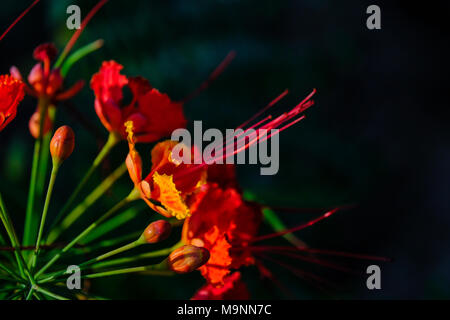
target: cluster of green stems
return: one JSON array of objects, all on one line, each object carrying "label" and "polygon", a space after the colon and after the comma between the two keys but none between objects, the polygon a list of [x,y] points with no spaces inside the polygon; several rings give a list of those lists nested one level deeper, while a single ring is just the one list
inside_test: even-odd
[{"label": "cluster of green stems", "polygon": [[[37,230],[34,234],[36,239],[32,250],[22,250],[29,247],[33,238],[33,220],[37,217],[34,206],[36,197],[36,186],[38,179],[37,170],[32,170],[24,232],[22,244],[18,238],[3,199],[0,194],[0,216],[11,244],[11,251],[2,253],[7,257],[12,251],[15,259],[14,263],[9,265],[17,266],[17,271],[5,263],[0,263],[0,280],[8,283],[0,292],[10,292],[9,299],[17,299],[21,298],[30,299],[34,298],[67,299],[46,288],[47,285],[63,281],[66,273],[66,268],[51,272],[47,272],[57,261],[72,249],[79,244],[99,226],[103,224],[130,203],[140,198],[139,190],[134,189],[125,197],[61,248],[55,251],[51,257],[42,266],[38,267],[38,259],[43,245],[51,248],[54,243],[98,199],[126,172],[126,167],[123,163],[107,177],[87,196],[67,214],[80,192],[96,169],[111,150],[121,140],[115,135],[111,133],[109,139],[93,162],[91,166],[54,221],[46,239],[44,235],[45,223],[58,171],[61,163],[53,161],[51,173],[44,204]],[[82,278],[96,278],[128,273],[144,272],[148,274],[163,275],[173,275],[172,271],[168,270],[164,261],[155,265],[147,265],[129,268],[122,268],[97,272],[96,271],[146,259],[167,256],[182,243],[179,243],[164,249],[112,260],[110,258],[118,254],[132,249],[146,243],[141,236],[134,234],[135,240],[84,262],[78,263],[80,270],[88,269],[93,272],[82,276]],[[41,148],[44,139],[41,133],[35,143],[35,151],[33,159],[33,168],[41,167],[40,161],[45,161]],[[115,239],[98,243],[97,249],[101,249],[121,242],[122,239]],[[40,100],[40,105],[44,111],[48,108],[55,108],[44,101]],[[0,236],[0,244],[6,245],[7,241]]]},{"label": "cluster of green stems", "polygon": [[[52,167],[45,197],[44,192],[47,176],[50,155],[49,148],[52,133],[42,133],[47,112],[53,124],[56,113],[56,106],[46,97],[39,97],[38,104],[40,112],[39,135],[35,142],[22,242],[18,237],[17,233],[3,199],[0,193],[0,218],[9,239],[5,239],[0,232],[0,246],[9,250],[0,250],[0,283],[7,283],[0,287],[0,294],[9,293],[8,299],[67,299],[51,291],[47,286],[51,284],[60,283],[66,274],[66,269],[60,266],[60,270],[50,272],[50,268],[69,252],[76,253],[77,245],[85,244],[128,221],[129,211],[119,212],[131,203],[140,198],[139,190],[134,189],[125,197],[61,248],[54,243],[123,175],[128,171],[124,162],[101,182],[95,189],[76,205],[76,201],[95,171],[110,152],[122,139],[116,134],[111,132],[107,141],[54,220],[50,227],[46,226],[47,216],[55,183],[61,162],[52,160]],[[127,273],[145,272],[146,274],[169,275],[174,274],[166,268],[165,260],[159,264],[128,268],[122,268],[104,271],[106,267],[116,267],[144,259],[168,256],[181,242],[167,248],[130,257],[111,260],[110,258],[118,254],[132,249],[146,243],[140,235],[132,235],[99,242],[83,248],[83,252],[104,249],[121,243],[131,236],[135,237],[133,241],[87,261],[77,263],[81,270],[90,269],[91,273],[83,274],[82,278],[95,278]],[[61,65],[65,75],[72,64],[85,55],[102,45],[97,41],[80,49],[67,59],[67,63]],[[44,247],[49,250],[46,254],[44,263],[38,263]],[[37,210],[39,201],[44,198],[43,208],[40,216]],[[94,238],[94,230],[98,231]]]}]

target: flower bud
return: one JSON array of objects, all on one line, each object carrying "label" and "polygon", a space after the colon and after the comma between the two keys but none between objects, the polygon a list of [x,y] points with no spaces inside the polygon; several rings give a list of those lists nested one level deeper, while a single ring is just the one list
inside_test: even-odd
[{"label": "flower bud", "polygon": [[171,229],[171,225],[168,221],[164,220],[158,220],[149,224],[142,234],[141,237],[142,241],[145,241],[145,243],[156,243],[166,239],[170,235]]},{"label": "flower bud", "polygon": [[169,268],[175,272],[180,274],[192,272],[203,265],[208,261],[210,256],[209,252],[206,248],[193,246],[194,245],[185,245],[171,252],[168,258],[168,264]]},{"label": "flower bud", "polygon": [[[36,110],[33,114],[29,121],[29,130],[31,135],[36,139],[39,137],[40,116],[40,111]],[[47,113],[43,126],[43,130],[42,134],[44,135],[48,133],[52,128],[53,124],[50,118]]]},{"label": "flower bud", "polygon": [[63,126],[58,128],[55,133],[50,143],[50,152],[52,156],[53,160],[59,163],[63,161],[69,157],[73,151],[75,143],[75,138],[73,130],[68,126]]}]

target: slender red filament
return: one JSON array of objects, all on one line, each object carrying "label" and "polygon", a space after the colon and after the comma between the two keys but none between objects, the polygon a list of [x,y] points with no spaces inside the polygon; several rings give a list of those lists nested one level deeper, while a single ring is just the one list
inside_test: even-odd
[{"label": "slender red filament", "polygon": [[0,37],[0,42],[12,28],[28,13],[28,11],[32,9],[40,0],[35,0],[31,5],[20,14],[6,30]]},{"label": "slender red filament", "polygon": [[[369,260],[386,262],[390,262],[392,260],[389,258],[383,257],[364,254],[360,254],[340,251],[328,250],[313,248],[300,248],[289,246],[251,246],[245,247],[251,250],[274,251],[284,251],[303,252],[317,254],[329,255],[334,256],[338,256],[348,258],[364,260]],[[235,249],[243,250],[239,248]]]},{"label": "slender red filament", "polygon": [[182,104],[186,103],[191,100],[197,96],[203,91],[208,88],[211,83],[222,73],[235,57],[236,56],[236,52],[234,51],[230,51],[224,59],[214,70],[209,76],[199,87],[186,97],[182,100]]},{"label": "slender red filament", "polygon": [[265,107],[259,111],[249,119],[236,128],[238,129],[246,126],[246,125],[255,119],[266,111],[272,107],[277,103],[289,93],[289,91],[290,90],[286,89],[278,96],[274,99]]},{"label": "slender red filament", "polygon": [[105,5],[108,0],[101,0],[93,7],[83,20],[80,27],[73,35],[65,47],[62,53],[61,54],[62,57],[64,57],[70,52],[73,47],[88,23],[97,12],[103,5]]},{"label": "slender red filament", "polygon": [[270,234],[265,235],[252,239],[252,242],[255,242],[270,239],[276,237],[282,236],[283,235],[301,230],[311,226],[322,220],[323,220],[329,217],[334,213],[339,210],[339,208],[335,208],[316,218],[304,224],[285,230]]},{"label": "slender red filament", "polygon": [[[315,88],[307,97],[288,112],[283,114],[263,125],[260,124],[267,122],[267,120],[272,119],[272,116],[270,115],[251,127],[253,129],[257,132],[256,137],[252,138],[245,135],[242,137],[242,133],[238,134],[238,138],[233,137],[232,141],[227,140],[225,146],[220,154],[212,159],[209,159],[208,163],[203,163],[193,166],[179,175],[181,176],[186,175],[203,168],[210,163],[215,163],[219,160],[224,160],[241,152],[244,151],[256,143],[259,143],[268,139],[275,134],[280,132],[271,132],[268,137],[265,131],[263,134],[258,134],[261,132],[259,129],[264,129],[269,132],[272,129],[276,129],[281,125],[289,121],[300,113],[311,107],[314,103],[310,98],[315,94],[316,90]],[[288,93],[284,91],[267,106],[262,110],[266,110],[277,102]],[[303,119],[303,116],[283,126],[278,131],[284,130]],[[235,146],[240,145],[244,142],[244,145],[236,150]],[[245,139],[250,140],[245,144]],[[249,131],[247,128],[244,133]],[[260,115],[261,111],[257,114]],[[262,125],[259,128],[258,125]],[[245,122],[249,123],[250,121]]]}]

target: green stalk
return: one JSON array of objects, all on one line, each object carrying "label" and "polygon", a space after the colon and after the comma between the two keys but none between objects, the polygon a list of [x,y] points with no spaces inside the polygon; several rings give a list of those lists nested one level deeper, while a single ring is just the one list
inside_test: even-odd
[{"label": "green stalk", "polygon": [[[266,222],[272,227],[275,232],[278,232],[286,230],[287,228],[281,220],[276,214],[274,211],[267,207],[263,209],[263,215],[265,219]],[[292,233],[288,233],[283,235],[284,238],[292,244],[298,248],[308,248],[307,244],[300,239]]]},{"label": "green stalk", "polygon": [[[43,140],[42,144],[41,153],[38,171],[40,173],[37,178],[36,188],[36,192],[38,199],[42,199],[43,194],[46,180],[47,176],[48,164],[50,156],[49,147],[50,149],[50,143],[52,136],[52,130],[51,130],[43,136]],[[50,121],[53,125],[55,120],[56,112],[56,106],[52,104],[48,108],[48,113]]]},{"label": "green stalk", "polygon": [[43,232],[47,215],[50,202],[56,178],[60,165],[60,161],[53,161],[53,165],[52,169],[46,197],[44,206],[42,214],[37,238],[36,243],[36,247],[33,256],[32,264],[31,265],[31,269],[35,269],[34,268],[36,264],[38,255]]},{"label": "green stalk", "polygon": [[22,290],[25,286],[23,285],[21,286],[17,286],[11,287],[0,289],[0,293],[11,291],[20,290],[18,289]]},{"label": "green stalk", "polygon": [[139,191],[137,189],[133,189],[127,197],[126,197],[109,210],[102,216],[83,231],[76,237],[58,253],[42,268],[36,273],[36,279],[41,275],[51,266],[66,252],[70,249],[87,235],[100,224],[126,205],[127,204],[135,200],[139,199],[140,195]]},{"label": "green stalk", "polygon": [[127,170],[125,163],[123,163],[112,173],[95,189],[76,207],[73,209],[61,223],[59,226],[56,226],[61,217],[64,209],[60,213],[53,224],[53,226],[46,242],[47,244],[51,244],[66,230],[95,202],[114,184],[116,180],[120,178]]},{"label": "green stalk", "polygon": [[31,287],[26,297],[26,300],[30,300],[33,293],[34,293],[34,289],[35,288]]},{"label": "green stalk", "polygon": [[[137,240],[110,251],[97,257],[80,264],[77,266],[81,269],[94,263],[108,258],[110,257],[118,254],[132,249],[145,243],[145,239],[141,237],[140,236]],[[52,274],[47,278],[41,281],[40,282],[40,283],[44,283],[54,279],[62,275],[66,272],[65,270],[61,270]]]},{"label": "green stalk", "polygon": [[96,269],[113,266],[126,263],[133,262],[145,259],[154,258],[168,255],[177,248],[183,244],[180,242],[175,245],[171,247],[151,252],[141,254],[130,257],[126,257],[98,263],[95,264],[91,267]]},{"label": "green stalk", "polygon": [[30,245],[34,235],[31,233],[38,227],[34,224],[38,223],[33,214],[35,197],[36,187],[37,178],[40,159],[40,153],[42,141],[44,121],[47,113],[48,105],[48,100],[45,98],[39,98],[38,106],[40,111],[39,135],[35,142],[33,157],[31,177],[30,182],[27,205],[25,222],[25,226],[23,240],[23,245]]},{"label": "green stalk", "polygon": [[[128,222],[132,220],[137,216],[142,213],[144,204],[146,209],[149,207],[143,202],[138,202],[140,203],[131,207],[105,222],[90,234],[81,241],[81,245],[86,245],[94,242],[95,240],[96,245],[99,244],[97,240],[110,232],[116,230]],[[135,239],[139,237],[142,232],[130,239]],[[130,238],[117,243],[129,242]]]},{"label": "green stalk", "polygon": [[44,300],[42,298],[38,293],[34,292],[33,291],[33,296],[38,300]]},{"label": "green stalk", "polygon": [[132,242],[116,249],[110,251],[86,262],[81,264],[80,266],[86,266],[99,261],[106,259],[110,257],[121,253],[132,249],[144,244],[140,239],[137,240]]},{"label": "green stalk", "polygon": [[103,46],[104,42],[104,41],[100,39],[95,41],[84,46],[76,51],[71,55],[68,58],[63,64],[61,68],[61,73],[63,77],[65,77],[69,70],[73,65],[75,63],[86,55],[99,49]]},{"label": "green stalk", "polygon": [[23,291],[23,289],[22,289],[18,291],[13,293],[13,294],[9,296],[4,300],[17,300],[18,297],[22,295]]},{"label": "green stalk", "polygon": [[47,296],[57,300],[69,300],[69,299],[56,294],[36,285],[32,287],[34,288],[33,289]]},{"label": "green stalk", "polygon": [[17,281],[26,283],[23,278],[20,278],[16,273],[6,266],[0,263],[0,270],[2,270],[4,271]]},{"label": "green stalk", "polygon": [[146,272],[146,274],[161,275],[174,275],[174,272],[169,270],[162,270],[162,267],[166,265],[162,262],[161,264],[145,266],[136,267],[120,269],[116,270],[108,271],[97,273],[90,274],[83,276],[83,278],[87,278],[89,279],[103,277],[118,275],[123,274],[127,274],[141,272]]},{"label": "green stalk", "polygon": [[20,274],[25,279],[25,271],[26,265],[23,259],[20,249],[20,245],[16,234],[14,228],[10,219],[2,198],[1,193],[0,194],[0,217],[10,239],[12,245],[14,249],[14,253],[18,266]]},{"label": "green stalk", "polygon": [[94,160],[90,168],[80,182],[74,191],[69,198],[57,217],[57,221],[61,218],[70,207],[82,189],[96,169],[116,144],[120,141],[120,137],[114,133],[110,133],[107,141],[97,156]]}]

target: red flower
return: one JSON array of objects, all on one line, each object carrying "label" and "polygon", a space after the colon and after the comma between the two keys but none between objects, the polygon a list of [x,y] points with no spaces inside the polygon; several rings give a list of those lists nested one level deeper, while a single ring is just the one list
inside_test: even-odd
[{"label": "red flower", "polygon": [[[138,153],[135,148],[134,127],[134,121],[126,121],[126,128],[128,135],[129,153],[126,160],[126,164],[131,178],[134,183],[136,188],[140,191],[141,197],[152,209],[167,217],[175,217],[178,219],[183,219],[190,215],[191,211],[190,207],[196,196],[206,182],[206,168],[202,170],[190,170],[196,165],[180,163],[176,163],[172,158],[172,150],[179,142],[168,140],[156,144],[151,153],[152,159],[152,167],[150,172],[143,180],[142,175],[142,161]],[[153,202],[160,202],[160,205]]]},{"label": "red flower", "polygon": [[9,75],[0,75],[0,131],[15,118],[17,111],[17,107],[19,103],[24,97],[24,84],[20,81],[15,79]]},{"label": "red flower", "polygon": [[209,183],[206,187],[200,201],[190,217],[185,220],[183,231],[183,241],[188,244],[204,247],[210,251],[210,261],[199,269],[208,282],[216,286],[223,285],[225,277],[230,274],[232,269],[236,269],[244,265],[254,264],[254,260],[249,250],[245,249],[250,240],[256,235],[262,217],[260,208],[244,201],[240,193],[233,188],[222,189],[215,183]]},{"label": "red flower", "polygon": [[[104,61],[98,73],[91,78],[91,87],[96,95],[95,106],[96,112],[102,123],[108,131],[118,133],[124,140],[127,136],[124,124],[128,121],[133,121],[134,135],[137,142],[153,142],[171,134],[177,128],[185,127],[186,121],[184,117],[181,103],[173,102],[166,94],[160,93],[157,89],[153,88],[147,80],[141,77],[128,78],[120,73],[123,66],[114,61]],[[123,105],[123,95],[122,90],[124,86],[128,86],[133,95],[131,103],[127,105]]]},{"label": "red flower", "polygon": [[194,300],[248,300],[250,297],[247,286],[241,280],[241,276],[240,272],[234,272],[224,278],[224,282],[223,286],[219,287],[215,286],[211,284],[207,284],[200,288],[191,299]]},{"label": "red flower", "polygon": [[[37,98],[45,100],[52,104],[60,101],[69,99],[78,93],[84,85],[84,81],[77,81],[72,87],[63,92],[63,78],[59,68],[51,69],[51,61],[57,56],[57,50],[53,44],[49,43],[39,45],[33,53],[34,60],[40,61],[32,68],[28,76],[28,82],[30,86],[25,85],[25,91],[29,94]],[[39,105],[29,122],[29,129],[33,137],[37,138],[39,134],[40,117],[41,111]],[[52,129],[53,125],[47,110],[42,134],[44,135]],[[10,69],[11,75],[16,79],[22,81],[22,76],[17,67],[13,66]]]},{"label": "red flower", "polygon": [[[63,78],[59,68],[51,69],[50,63],[57,56],[57,50],[53,44],[49,43],[41,44],[34,50],[33,55],[35,60],[39,61],[31,70],[28,76],[28,82],[30,85],[25,88],[28,94],[38,98],[44,98],[48,100],[52,103],[59,101],[68,99],[72,97],[80,91],[84,85],[84,81],[79,81],[72,87],[65,91],[62,90],[63,84]],[[13,66],[10,71],[14,78],[22,81],[22,76],[19,70]]]}]

